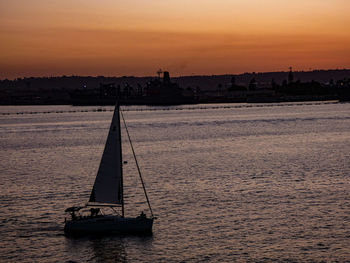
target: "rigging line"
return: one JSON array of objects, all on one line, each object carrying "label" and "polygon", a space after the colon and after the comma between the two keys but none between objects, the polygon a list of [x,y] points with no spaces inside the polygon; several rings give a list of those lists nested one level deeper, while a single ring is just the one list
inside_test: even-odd
[{"label": "rigging line", "polygon": [[136,156],[133,146],[128,130],[123,114],[123,113],[120,109],[120,111],[123,121],[127,134],[132,151],[137,168],[142,185],[147,202],[151,213],[152,218],[154,218],[153,212],[151,207],[150,203],[146,190],[143,179],[141,173]]}]

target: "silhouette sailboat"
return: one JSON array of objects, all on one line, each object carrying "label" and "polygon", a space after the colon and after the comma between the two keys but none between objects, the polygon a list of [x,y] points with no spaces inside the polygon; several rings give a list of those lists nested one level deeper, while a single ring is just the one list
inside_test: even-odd
[{"label": "silhouette sailboat", "polygon": [[[122,112],[120,112],[118,103],[116,103],[112,120],[104,150],[96,178],[90,196],[89,201],[85,206],[79,207],[71,207],[64,211],[70,214],[70,218],[65,220],[64,232],[68,234],[130,234],[151,233],[153,224],[154,217],[143,181],[129,133]],[[124,212],[123,162],[122,157],[121,130],[120,119],[120,115],[122,116],[126,131],[135,160],[136,165],[151,215],[149,218],[142,212],[138,217],[125,217]],[[113,211],[113,214],[105,214],[102,212],[108,208]],[[116,211],[121,207],[121,214]],[[91,214],[83,215],[87,212]]]}]

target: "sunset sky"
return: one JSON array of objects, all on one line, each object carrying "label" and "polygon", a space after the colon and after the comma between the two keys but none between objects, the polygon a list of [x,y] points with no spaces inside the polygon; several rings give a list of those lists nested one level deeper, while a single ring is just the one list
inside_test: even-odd
[{"label": "sunset sky", "polygon": [[35,76],[84,75],[120,76],[125,75],[146,76],[155,75],[159,68],[170,71],[171,75],[228,74],[238,73],[287,70],[291,65],[295,70],[350,68],[350,0],[175,0],[68,0],[0,0],[0,79]]}]

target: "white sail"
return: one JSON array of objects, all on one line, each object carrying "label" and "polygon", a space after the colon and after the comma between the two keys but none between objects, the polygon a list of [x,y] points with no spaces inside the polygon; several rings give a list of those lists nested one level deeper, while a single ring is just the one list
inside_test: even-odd
[{"label": "white sail", "polygon": [[121,138],[120,122],[119,111],[119,105],[116,105],[115,108],[105,147],[100,164],[99,168],[92,191],[90,197],[89,202],[95,203],[116,204],[123,204],[122,173],[122,165]]}]

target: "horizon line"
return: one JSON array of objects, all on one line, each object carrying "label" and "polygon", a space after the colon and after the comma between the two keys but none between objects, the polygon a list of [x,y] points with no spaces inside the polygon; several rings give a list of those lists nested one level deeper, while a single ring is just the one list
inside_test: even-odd
[{"label": "horizon line", "polygon": [[[7,78],[1,79],[0,77],[0,81],[13,81],[25,79],[38,78],[38,79],[43,78],[51,78],[74,77],[83,77],[81,78],[88,77],[97,78],[101,77],[106,78],[152,78],[156,77],[156,73],[154,76],[147,76],[127,75],[119,76],[113,75],[115,76],[101,75],[67,75],[63,74],[65,75],[42,76],[20,77],[11,78],[11,79]],[[255,71],[249,72],[245,72],[236,74],[232,73],[214,74],[198,74],[180,75],[176,75],[170,77],[172,78],[193,77],[197,77],[220,76],[236,76],[248,74],[254,74],[259,75],[257,74],[278,73],[288,73],[289,71],[290,70],[285,71],[281,70],[277,71],[268,71],[260,72],[262,71],[256,72]],[[327,69],[320,69],[298,70],[292,70],[292,72],[304,72],[327,71],[345,71],[350,70],[350,68],[331,68]]]}]

